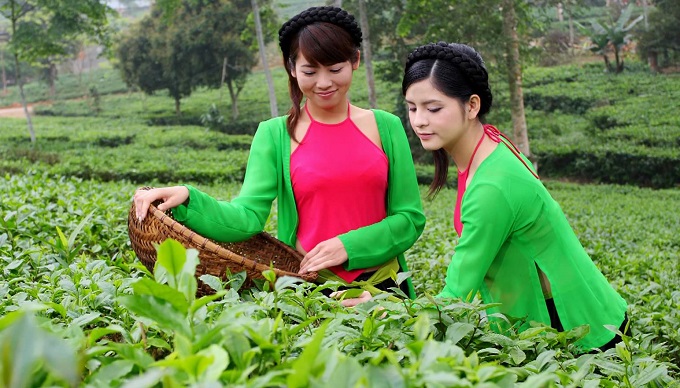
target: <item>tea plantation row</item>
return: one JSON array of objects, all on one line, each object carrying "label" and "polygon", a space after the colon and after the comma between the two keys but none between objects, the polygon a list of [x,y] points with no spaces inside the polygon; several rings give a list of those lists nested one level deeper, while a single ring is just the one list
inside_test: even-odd
[{"label": "tea plantation row", "polygon": [[[632,337],[606,353],[577,355],[572,344],[583,332],[578,329],[563,334],[541,326],[520,334],[499,335],[489,331],[480,313],[486,307],[478,302],[466,304],[455,300],[436,301],[428,297],[439,290],[455,243],[450,222],[454,192],[447,189],[434,201],[424,201],[428,222],[422,237],[407,254],[419,299],[397,303],[383,298],[349,310],[321,294],[319,287],[286,279],[272,279],[260,289],[238,290],[239,276],[234,277],[230,288],[215,278],[203,279],[218,291],[214,296],[196,300],[192,286],[192,256],[168,247],[160,260],[171,264],[152,275],[137,260],[127,241],[126,216],[136,185],[125,181],[108,183],[55,176],[33,170],[25,174],[0,178],[1,200],[0,271],[0,346],[3,350],[0,376],[7,386],[81,385],[86,386],[205,386],[211,384],[254,387],[277,386],[421,386],[606,386],[677,386],[680,343],[677,251],[680,241],[671,227],[680,221],[679,213],[667,210],[680,207],[680,193],[676,190],[657,191],[619,186],[587,186],[547,181],[599,267],[630,303]],[[220,198],[231,198],[238,193],[239,184],[200,185],[206,191]],[[275,212],[266,229],[274,231]]]}]

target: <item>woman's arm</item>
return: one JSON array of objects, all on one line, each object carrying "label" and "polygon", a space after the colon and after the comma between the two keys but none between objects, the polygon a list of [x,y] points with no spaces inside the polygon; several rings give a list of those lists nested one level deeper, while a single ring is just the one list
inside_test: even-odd
[{"label": "woman's arm", "polygon": [[277,158],[280,150],[270,126],[265,123],[261,123],[252,141],[243,184],[239,195],[231,201],[219,201],[205,193],[189,185],[185,186],[189,189],[189,200],[183,204],[173,209],[173,215],[175,219],[203,236],[219,241],[242,241],[262,231],[270,213],[272,204],[277,194],[278,183]]},{"label": "woman's arm", "polygon": [[508,202],[506,197],[497,186],[486,184],[479,184],[465,194],[462,205],[463,209],[462,216],[463,230],[450,263],[447,270],[445,285],[438,297],[456,297],[465,299],[469,297],[474,297],[481,285],[489,268],[510,235],[515,218],[514,210]]}]

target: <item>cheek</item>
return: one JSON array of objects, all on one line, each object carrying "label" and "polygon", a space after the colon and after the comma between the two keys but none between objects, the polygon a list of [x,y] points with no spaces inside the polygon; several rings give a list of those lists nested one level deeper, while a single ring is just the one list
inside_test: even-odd
[{"label": "cheek", "polygon": [[308,79],[302,78],[297,78],[297,81],[299,88],[303,90],[308,89],[310,84]]},{"label": "cheek", "polygon": [[408,111],[408,115],[409,123],[411,127],[411,129],[415,131],[415,127],[414,122],[415,116],[414,112]]}]

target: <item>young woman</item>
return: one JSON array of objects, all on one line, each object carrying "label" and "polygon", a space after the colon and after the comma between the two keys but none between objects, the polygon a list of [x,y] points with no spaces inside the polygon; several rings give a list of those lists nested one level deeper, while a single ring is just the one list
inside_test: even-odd
[{"label": "young woman", "polygon": [[[479,292],[485,303],[501,303],[493,312],[501,312],[512,322],[516,318],[521,330],[526,329],[531,321],[541,322],[562,331],[589,324],[589,333],[576,344],[584,349],[609,348],[619,340],[605,325],[626,329],[627,304],[613,288],[588,256],[569,224],[560,207],[544,187],[527,158],[493,126],[482,123],[492,103],[487,71],[480,55],[471,47],[461,44],[439,43],[420,46],[409,55],[401,88],[408,106],[410,123],[425,149],[434,151],[435,175],[429,194],[434,195],[446,184],[449,159],[457,166],[458,190],[454,213],[454,226],[459,238],[455,253],[448,268],[444,288],[438,296],[467,298]],[[493,326],[499,331],[507,328],[507,322],[493,322]]]},{"label": "young woman", "polygon": [[[261,122],[253,139],[243,185],[238,197],[229,202],[217,200],[189,185],[161,188],[136,192],[134,197],[139,219],[146,215],[150,203],[162,199],[160,210],[172,209],[174,218],[201,235],[219,241],[241,241],[261,232],[270,213],[273,200],[278,198],[278,238],[304,255],[299,272],[318,271],[322,279],[340,281],[347,284],[363,280],[383,290],[397,286],[390,276],[391,272],[408,271],[403,253],[412,246],[422,232],[425,221],[413,162],[404,128],[396,116],[380,110],[367,110],[351,104],[348,97],[354,71],[359,67],[362,34],[353,16],[338,7],[312,7],[293,17],[282,26],[279,32],[279,41],[285,67],[289,77],[289,89],[292,105],[288,115]],[[413,285],[401,283],[408,295],[413,296]]]}]

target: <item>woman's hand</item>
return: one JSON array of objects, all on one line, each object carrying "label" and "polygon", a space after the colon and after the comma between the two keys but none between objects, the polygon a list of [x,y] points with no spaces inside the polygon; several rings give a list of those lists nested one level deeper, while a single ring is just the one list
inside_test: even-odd
[{"label": "woman's hand", "polygon": [[343,244],[339,238],[335,237],[320,243],[307,253],[301,262],[299,273],[302,274],[310,272],[315,272],[324,269],[342,264],[348,260],[348,255]]},{"label": "woman's hand", "polygon": [[[353,307],[361,303],[369,301],[372,297],[371,293],[367,291],[363,291],[361,295],[355,298],[352,298],[341,300],[341,304],[346,307]],[[346,290],[344,291],[338,291],[334,292],[329,296],[332,298],[338,299],[342,297],[342,295]]]},{"label": "woman's hand", "polygon": [[149,207],[152,203],[158,200],[162,200],[164,202],[157,206],[159,210],[164,211],[175,207],[185,202],[189,197],[189,190],[184,186],[174,186],[172,187],[158,188],[147,190],[140,189],[135,192],[133,200],[135,205],[137,219],[141,221],[146,217]]}]

